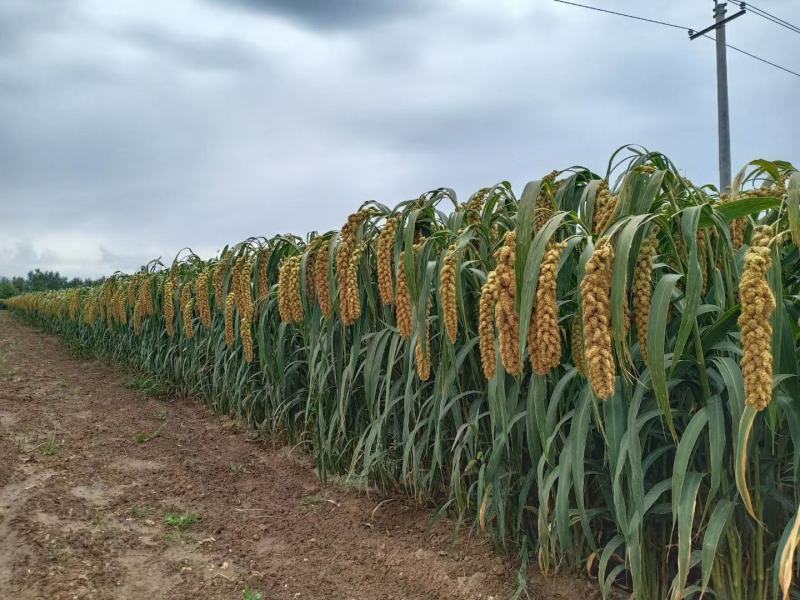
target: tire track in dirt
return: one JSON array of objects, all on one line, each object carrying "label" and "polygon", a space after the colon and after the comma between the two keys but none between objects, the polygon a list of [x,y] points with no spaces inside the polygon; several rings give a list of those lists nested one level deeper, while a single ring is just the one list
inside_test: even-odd
[{"label": "tire track in dirt", "polygon": [[[453,541],[453,524],[444,520],[431,529],[431,514],[401,498],[382,498],[352,489],[320,484],[307,457],[255,441],[249,431],[191,400],[156,400],[124,386],[133,374],[96,360],[78,360],[55,338],[27,327],[0,310],[0,503],[0,547],[11,550],[0,554],[0,597],[20,599],[239,599],[247,587],[271,599],[507,598],[514,575],[512,566],[497,556],[488,542],[474,539]],[[588,582],[535,577],[536,598],[547,600],[594,596]],[[181,532],[163,522],[167,513],[197,513],[198,521]],[[138,434],[158,432],[157,436],[141,444],[134,440]]]}]

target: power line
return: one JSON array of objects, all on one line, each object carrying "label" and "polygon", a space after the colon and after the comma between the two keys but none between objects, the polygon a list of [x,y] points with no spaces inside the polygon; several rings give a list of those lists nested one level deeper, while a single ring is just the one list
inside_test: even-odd
[{"label": "power line", "polygon": [[[597,7],[564,0],[552,0],[555,2],[586,9],[609,14],[660,25],[672,28],[681,29],[688,32],[692,30],[688,27],[667,22],[610,10]],[[726,43],[726,47],[773,67],[800,78],[800,73],[787,68],[730,44]],[[714,36],[707,35],[702,36],[711,40],[715,40]],[[753,5],[747,4],[746,6],[750,7]]]},{"label": "power line", "polygon": [[745,3],[745,8],[750,9],[751,12],[776,24],[786,28],[796,33],[800,33],[800,28],[787,21],[768,12],[755,5],[748,2],[749,3]]},{"label": "power line", "polygon": [[620,12],[613,11],[597,7],[581,4],[564,0],[553,0],[556,2],[582,8],[610,14],[624,17],[632,19],[656,24],[688,31],[690,28],[658,20],[641,17]]}]

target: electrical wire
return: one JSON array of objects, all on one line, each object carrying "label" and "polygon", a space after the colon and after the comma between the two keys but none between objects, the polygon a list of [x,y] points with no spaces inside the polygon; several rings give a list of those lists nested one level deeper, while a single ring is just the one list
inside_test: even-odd
[{"label": "electrical wire", "polygon": [[[614,15],[664,26],[672,28],[681,29],[688,32],[693,30],[688,27],[667,22],[638,16],[574,2],[566,0],[552,0],[555,2],[581,8]],[[726,43],[726,47],[768,65],[800,78],[800,73],[797,72],[737,47]],[[715,40],[715,37],[708,35],[704,35],[705,38]],[[749,3],[745,7],[753,7]]]},{"label": "electrical wire", "polygon": [[796,33],[800,33],[800,28],[787,21],[768,12],[755,5],[748,2],[744,3],[745,8],[754,14]]}]

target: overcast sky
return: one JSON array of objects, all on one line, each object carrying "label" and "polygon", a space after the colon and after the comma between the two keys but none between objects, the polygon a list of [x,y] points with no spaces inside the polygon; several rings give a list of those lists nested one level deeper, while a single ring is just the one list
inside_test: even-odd
[{"label": "overcast sky", "polygon": [[[638,143],[665,152],[696,182],[717,181],[714,45],[709,40],[688,41],[684,32],[539,0],[0,0],[0,275],[20,275],[35,267],[59,270],[68,276],[95,276],[119,269],[129,271],[157,256],[168,262],[186,245],[205,257],[248,236],[338,228],[360,203],[371,198],[391,205],[442,185],[454,188],[462,201],[480,187],[508,179],[519,193],[526,181],[577,163],[603,171],[610,152],[624,143]],[[729,52],[734,170],[753,157],[780,158],[799,163],[800,79]],[[729,26],[728,42],[800,71],[800,37],[751,14]],[[590,0],[594,4],[699,28],[711,22],[712,0]],[[795,0],[761,0],[760,7],[798,24],[800,8]]]}]

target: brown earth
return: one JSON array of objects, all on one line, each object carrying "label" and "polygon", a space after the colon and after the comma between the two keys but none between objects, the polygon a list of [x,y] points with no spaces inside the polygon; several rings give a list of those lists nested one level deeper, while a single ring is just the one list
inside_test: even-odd
[{"label": "brown earth", "polygon": [[[242,599],[246,588],[262,593],[264,600],[297,599],[507,598],[513,589],[514,565],[498,556],[487,540],[454,538],[453,525],[445,520],[431,528],[431,512],[402,499],[330,484],[321,486],[307,456],[254,439],[251,432],[190,399],[154,399],[124,386],[133,373],[102,362],[75,358],[58,339],[23,325],[5,311],[0,311],[0,598],[17,600],[106,599]],[[544,578],[531,573],[530,596],[543,600],[595,597],[590,584],[577,578]],[[182,531],[165,523],[166,514],[197,513],[198,521]],[[144,442],[137,434],[157,431],[160,435]]]}]

